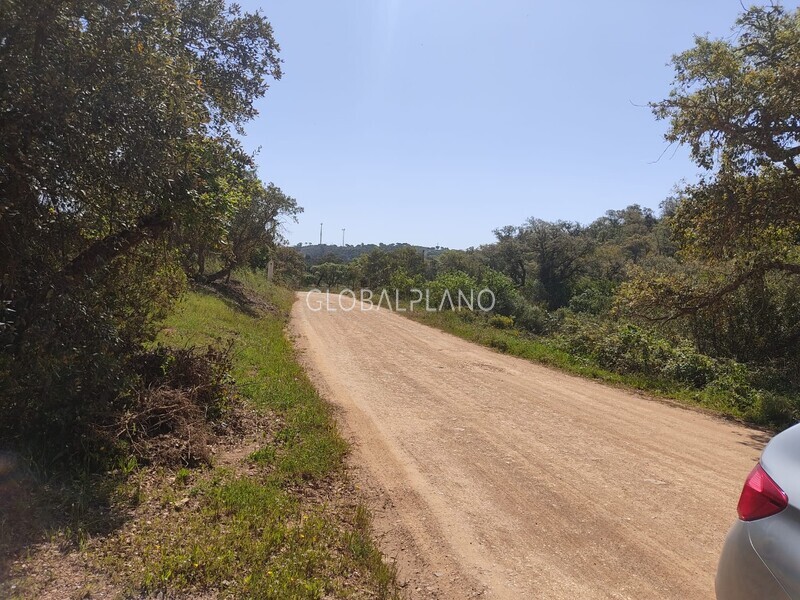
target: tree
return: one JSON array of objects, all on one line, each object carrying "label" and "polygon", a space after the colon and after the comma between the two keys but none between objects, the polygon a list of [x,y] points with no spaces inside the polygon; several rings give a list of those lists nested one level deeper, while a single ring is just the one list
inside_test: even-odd
[{"label": "tree", "polygon": [[581,260],[591,249],[591,245],[578,224],[562,221],[552,223],[538,219],[531,218],[527,222],[524,229],[525,246],[533,263],[538,281],[541,287],[541,298],[551,310],[568,304],[570,291],[569,286],[581,268]]},{"label": "tree", "polygon": [[524,288],[527,282],[528,272],[526,249],[524,239],[526,231],[525,227],[506,226],[493,230],[497,242],[490,248],[483,248],[489,255],[489,266],[504,273],[512,279],[520,288]]},{"label": "tree", "polygon": [[404,246],[390,253],[391,271],[403,270],[412,277],[425,274],[425,263],[423,253],[411,246]]},{"label": "tree", "polygon": [[264,187],[252,171],[235,189],[227,192],[236,196],[236,200],[232,201],[233,213],[229,226],[221,242],[223,265],[221,269],[203,278],[209,283],[225,277],[229,278],[232,271],[237,267],[248,264],[258,249],[274,246],[278,237],[278,229],[281,217],[288,217],[296,221],[296,217],[303,209],[297,205],[296,200],[288,196],[272,183]]},{"label": "tree", "polygon": [[[795,279],[800,273],[800,84],[796,69],[800,61],[800,11],[788,12],[779,5],[747,9],[738,19],[732,37],[723,39],[696,38],[694,47],[672,58],[675,75],[672,91],[665,100],[651,104],[656,118],[668,120],[667,141],[689,145],[694,161],[707,172],[697,183],[683,186],[669,221],[678,247],[679,267],[668,273],[639,270],[633,280],[624,286],[622,302],[636,314],[667,321],[682,317],[706,319],[712,314],[744,317],[753,311],[724,308],[743,290],[762,297],[794,297],[784,293],[788,278]],[[780,334],[786,339],[800,339],[800,324]],[[756,339],[739,341],[738,346],[759,345]],[[741,323],[737,329],[743,332],[750,330]]]},{"label": "tree", "polygon": [[439,255],[434,261],[435,271],[441,273],[451,271],[462,271],[477,279],[479,278],[484,268],[484,259],[483,252],[471,248],[465,251],[448,250]]},{"label": "tree", "polygon": [[687,302],[676,304],[673,313],[691,312],[771,270],[793,276],[800,274],[800,195],[800,80],[797,76],[797,66],[800,62],[800,11],[787,12],[782,7],[774,5],[749,9],[738,18],[733,39],[715,40],[697,36],[694,48],[673,57],[675,84],[668,98],[652,105],[657,118],[670,120],[666,140],[688,145],[697,164],[709,172],[699,183],[685,187],[671,221],[684,258],[711,262],[730,273],[715,288],[706,290]]},{"label": "tree", "polygon": [[229,213],[229,197],[216,191],[218,184],[245,173],[252,163],[232,134],[255,115],[254,101],[266,92],[269,79],[281,77],[278,49],[269,22],[262,15],[245,13],[221,0],[108,0],[101,3],[72,0],[0,0],[0,333],[0,374],[5,390],[16,389],[18,404],[4,406],[4,413],[23,413],[26,407],[39,413],[71,411],[84,398],[104,399],[124,385],[126,362],[153,332],[153,323],[181,290],[180,262],[170,235],[177,227],[219,222]]},{"label": "tree", "polygon": [[147,241],[163,237],[176,222],[216,218],[221,207],[199,200],[220,173],[241,168],[249,162],[229,132],[254,115],[253,102],[267,90],[266,78],[281,76],[271,27],[263,17],[226,7],[222,0],[143,1],[135,4],[114,0],[100,4],[55,0],[32,3],[5,0],[0,31],[0,166],[0,268],[5,275],[2,290],[5,328],[18,349],[23,333],[50,311],[48,297],[68,295],[92,285],[100,271]]},{"label": "tree", "polygon": [[653,253],[670,247],[663,238],[670,237],[662,232],[663,226],[650,209],[634,204],[620,210],[610,210],[590,224],[583,233],[591,240],[593,248],[590,255],[582,260],[586,275],[594,280],[618,283],[626,278],[628,267],[632,264],[639,264]]},{"label": "tree", "polygon": [[348,276],[348,269],[347,265],[336,263],[323,263],[311,267],[311,271],[312,275],[315,279],[315,283],[316,287],[320,287],[324,283],[328,288],[336,286],[340,282]]},{"label": "tree", "polygon": [[[292,248],[285,246],[279,245],[270,249],[269,258],[274,261],[274,273],[275,279],[291,287],[295,287],[301,284],[306,268],[305,260],[297,251]],[[262,265],[255,265],[266,269],[266,262]]]},{"label": "tree", "polygon": [[363,285],[369,288],[376,288],[388,285],[392,272],[392,260],[389,253],[381,249],[376,249],[358,258],[358,270],[362,278]]}]

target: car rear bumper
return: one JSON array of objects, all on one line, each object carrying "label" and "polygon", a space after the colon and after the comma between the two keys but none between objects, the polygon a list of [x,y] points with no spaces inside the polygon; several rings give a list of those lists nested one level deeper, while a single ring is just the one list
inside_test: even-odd
[{"label": "car rear bumper", "polygon": [[718,600],[792,600],[764,563],[754,548],[750,538],[749,523],[737,520],[731,528],[726,538],[716,576],[716,596]]}]

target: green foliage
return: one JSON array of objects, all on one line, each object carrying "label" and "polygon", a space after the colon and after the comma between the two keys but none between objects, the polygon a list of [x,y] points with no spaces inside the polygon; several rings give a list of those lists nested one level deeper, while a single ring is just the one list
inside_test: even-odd
[{"label": "green foliage", "polygon": [[391,282],[393,277],[398,277],[397,273],[403,273],[414,282],[420,281],[425,272],[425,265],[422,253],[412,246],[401,246],[391,252],[378,248],[361,255],[350,263],[351,270],[349,274],[353,288],[364,287],[372,289],[378,289],[382,287],[393,287],[401,292],[415,286],[404,287],[407,281],[397,281],[403,285],[394,286]]},{"label": "green foliage", "polygon": [[[225,181],[219,181],[217,194],[227,199],[228,209],[224,218],[216,223],[217,227],[204,231],[202,227],[193,226],[184,231],[182,237],[187,248],[186,257],[191,263],[189,268],[199,280],[212,282],[223,277],[228,278],[233,270],[240,266],[251,265],[259,253],[263,254],[262,263],[267,261],[271,249],[275,249],[279,238],[278,230],[282,219],[288,218],[296,222],[298,214],[302,212],[295,199],[288,196],[272,183],[264,186],[253,171],[247,171],[243,177],[230,177]],[[206,275],[205,271],[206,261],[212,255],[220,259],[223,265],[216,271]]]},{"label": "green foliage", "polygon": [[348,268],[346,265],[334,263],[322,263],[311,268],[311,274],[314,279],[313,285],[318,288],[322,286],[330,288],[346,280],[348,273]]},{"label": "green foliage", "polygon": [[410,276],[406,270],[402,267],[391,274],[387,287],[392,290],[397,290],[401,298],[407,298],[412,297],[410,290],[415,289],[422,290],[425,286],[425,282],[422,276],[418,275],[414,277]]},{"label": "green foliage", "polygon": [[554,309],[564,305],[568,299],[570,284],[579,271],[581,257],[587,253],[591,247],[590,240],[582,234],[582,228],[576,224],[561,221],[552,223],[532,218],[520,227],[508,226],[495,230],[496,244],[482,247],[488,266],[507,275],[528,298]]},{"label": "green foliage", "polygon": [[795,74],[796,65],[800,59],[800,28],[797,11],[788,12],[780,5],[749,8],[737,19],[733,35],[720,40],[704,36],[696,37],[694,47],[673,57],[672,62],[675,72],[674,85],[667,100],[652,104],[656,117],[670,120],[670,130],[667,139],[689,145],[693,157],[700,166],[710,169],[719,161],[734,161],[736,170],[749,171],[795,159],[789,150],[797,143],[796,118],[798,111],[798,84]]},{"label": "green foliage", "polygon": [[489,266],[505,273],[513,280],[515,284],[522,288],[526,286],[528,275],[530,259],[525,237],[527,229],[523,227],[506,226],[493,231],[497,239],[497,244],[483,248]]},{"label": "green foliage", "polygon": [[608,311],[612,303],[612,297],[609,295],[594,287],[590,287],[577,294],[573,295],[570,299],[568,306],[571,311],[578,313],[584,313],[597,315]]},{"label": "green foliage", "polygon": [[489,289],[494,294],[495,300],[493,311],[500,315],[509,316],[516,314],[519,311],[522,304],[522,298],[511,278],[502,273],[489,268],[482,270],[480,282],[481,289]]},{"label": "green foliage", "polygon": [[[737,20],[733,34],[721,40],[698,36],[693,47],[673,57],[674,81],[668,99],[651,104],[656,117],[670,122],[666,140],[689,146],[695,162],[709,173],[696,184],[684,186],[672,202],[668,221],[674,235],[680,263],[670,270],[639,269],[622,289],[621,306],[634,314],[660,320],[693,319],[697,342],[715,352],[762,363],[775,358],[797,364],[799,334],[793,297],[800,271],[800,206],[795,200],[800,190],[800,134],[796,125],[800,108],[796,70],[800,54],[800,11],[772,5],[746,9]],[[713,327],[721,327],[726,336],[713,336]],[[791,314],[788,324],[780,315]]]},{"label": "green foliage", "polygon": [[575,354],[592,358],[602,368],[626,374],[642,374],[651,377],[661,377],[661,369],[670,354],[670,344],[665,340],[657,336],[650,330],[631,324],[619,324],[611,321],[599,322],[573,318],[567,320],[562,330],[561,339],[565,349]]},{"label": "green foliage", "polygon": [[[458,309],[459,303],[463,306],[472,301],[477,308],[477,295],[482,288],[475,279],[463,272],[455,271],[440,274],[428,284],[427,288],[429,292],[429,304],[433,309],[442,306],[444,310]],[[481,300],[486,306],[491,300],[487,297]]]},{"label": "green foliage", "polygon": [[702,354],[687,340],[682,340],[679,344],[672,348],[668,358],[661,368],[661,373],[667,378],[687,384],[699,389],[705,386],[722,375],[722,371],[718,362],[708,356]]},{"label": "green foliage", "polygon": [[479,280],[485,264],[483,253],[472,249],[464,251],[447,250],[435,257],[433,269],[437,273],[441,273],[453,271],[459,271],[464,272]]},{"label": "green foliage", "polygon": [[246,13],[219,0],[197,0],[88,3],[69,0],[58,2],[4,2],[0,30],[0,136],[5,142],[0,148],[0,360],[3,366],[1,427],[6,440],[44,437],[67,458],[81,455],[82,435],[118,396],[129,391],[138,378],[132,360],[155,331],[153,326],[185,288],[180,232],[194,230],[200,236],[214,236],[236,208],[253,207],[253,194],[232,194],[231,185],[249,177],[251,162],[231,133],[255,115],[254,103],[281,72],[271,28],[264,16]]},{"label": "green foliage", "polygon": [[495,314],[490,317],[488,321],[489,325],[498,329],[505,329],[509,330],[514,328],[514,319],[510,317],[499,314]]},{"label": "green foliage", "polygon": [[537,335],[543,334],[547,332],[550,319],[546,310],[537,305],[525,304],[521,308],[515,318],[515,323],[517,327],[526,332]]},{"label": "green foliage", "polygon": [[273,246],[262,246],[255,249],[249,263],[250,268],[267,272],[269,260],[273,260],[275,281],[279,282],[288,287],[295,289],[301,285],[305,274],[306,267],[304,257],[292,247],[277,245]]}]

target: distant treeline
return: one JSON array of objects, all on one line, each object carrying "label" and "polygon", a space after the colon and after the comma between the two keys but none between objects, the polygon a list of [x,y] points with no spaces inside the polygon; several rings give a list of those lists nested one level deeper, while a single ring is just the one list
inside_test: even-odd
[{"label": "distant treeline", "polygon": [[378,250],[385,252],[391,252],[404,248],[411,248],[429,258],[437,256],[448,249],[437,246],[433,247],[418,246],[405,243],[399,243],[385,244],[378,244],[338,245],[324,244],[306,245],[298,244],[292,247],[311,265],[329,262],[348,262],[368,253]]}]

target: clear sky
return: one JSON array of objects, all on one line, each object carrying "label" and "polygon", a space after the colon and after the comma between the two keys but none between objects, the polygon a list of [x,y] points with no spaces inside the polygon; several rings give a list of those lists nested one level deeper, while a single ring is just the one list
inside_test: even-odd
[{"label": "clear sky", "polygon": [[425,0],[246,0],[239,2],[247,10],[261,9],[273,24],[284,62],[285,77],[272,85],[244,141],[249,149],[261,148],[257,159],[262,180],[272,181],[305,207],[298,224],[288,224],[285,233],[291,243],[319,242],[319,224],[323,222],[325,243],[341,243],[343,227],[347,244],[404,242],[462,248],[493,241],[492,229],[534,217],[589,222],[610,209],[638,203],[655,209],[681,178],[693,179],[697,172],[683,148],[668,148],[662,137],[666,124],[655,120],[645,103],[666,97],[672,77],[669,56],[690,47],[695,33],[726,37],[741,7],[738,0],[615,1]]}]

